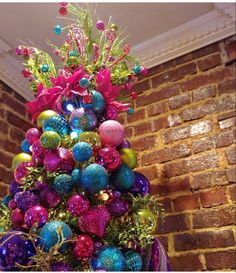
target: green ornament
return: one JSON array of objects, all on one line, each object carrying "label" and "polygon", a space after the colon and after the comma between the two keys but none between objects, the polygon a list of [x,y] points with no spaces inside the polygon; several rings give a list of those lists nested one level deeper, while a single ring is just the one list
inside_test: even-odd
[{"label": "green ornament", "polygon": [[55,149],[59,147],[61,143],[61,139],[58,133],[51,131],[47,131],[42,134],[40,138],[40,141],[42,145],[45,149],[51,150]]},{"label": "green ornament", "polygon": [[141,225],[150,230],[150,233],[152,233],[156,230],[157,226],[157,217],[150,211],[146,209],[141,209],[137,211],[137,212],[134,216],[134,220],[137,225]]},{"label": "green ornament", "polygon": [[31,155],[30,155],[26,153],[21,153],[17,154],[13,159],[12,164],[12,168],[14,171],[16,167],[20,164],[26,162],[30,162],[32,158]]},{"label": "green ornament", "polygon": [[41,112],[38,117],[37,120],[37,125],[40,129],[41,128],[45,120],[46,120],[53,116],[57,116],[57,113],[54,111],[50,110],[46,110],[42,112]]}]

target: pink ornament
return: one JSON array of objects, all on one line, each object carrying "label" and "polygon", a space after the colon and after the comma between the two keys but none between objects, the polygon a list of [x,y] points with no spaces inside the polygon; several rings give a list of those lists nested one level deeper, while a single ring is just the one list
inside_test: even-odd
[{"label": "pink ornament", "polygon": [[144,76],[148,74],[148,70],[147,67],[141,67],[141,73],[140,71],[141,75],[143,75]]},{"label": "pink ornament", "polygon": [[124,137],[124,128],[119,122],[112,120],[107,120],[100,125],[98,130],[101,138],[102,144],[105,146],[116,146],[120,144],[123,141]]},{"label": "pink ornament", "polygon": [[116,120],[118,116],[118,113],[117,108],[111,105],[108,105],[108,107],[106,109],[105,115],[107,119],[114,120]]},{"label": "pink ornament", "polygon": [[75,162],[73,158],[72,154],[68,149],[60,147],[58,150],[59,150],[59,155],[61,159],[60,168],[63,171],[67,173],[72,173],[70,172],[74,169],[75,165]]},{"label": "pink ornament", "polygon": [[86,259],[92,256],[94,248],[94,243],[91,237],[87,235],[78,235],[73,245],[73,254],[77,259],[82,260]]},{"label": "pink ornament", "polygon": [[33,166],[38,167],[42,167],[44,163],[44,155],[42,154],[33,154],[32,157],[32,162]]},{"label": "pink ornament", "polygon": [[31,148],[33,154],[42,155],[44,154],[46,150],[45,149],[42,145],[39,139],[37,140],[33,143],[33,144]]},{"label": "pink ornament", "polygon": [[48,187],[45,187],[40,193],[40,197],[42,205],[48,208],[53,208],[60,204],[61,200],[61,198],[59,194],[52,188]]},{"label": "pink ornament", "polygon": [[65,16],[67,13],[67,8],[64,6],[62,6],[59,10],[59,14],[63,16]]},{"label": "pink ornament", "polygon": [[17,182],[21,184],[23,184],[23,181],[22,180],[26,175],[29,171],[29,168],[32,167],[33,164],[30,162],[24,162],[20,164],[19,164],[16,168],[14,172],[14,177],[16,181]]},{"label": "pink ornament", "polygon": [[42,227],[46,222],[47,224],[48,218],[48,211],[43,207],[39,205],[36,205],[27,210],[24,216],[24,220],[26,224],[29,228],[34,227],[32,226],[37,225],[37,227]]},{"label": "pink ornament", "polygon": [[61,160],[58,148],[57,150],[47,151],[44,158],[44,165],[46,170],[52,172],[56,171],[59,167],[61,163]]},{"label": "pink ornament", "polygon": [[97,20],[96,27],[98,30],[103,30],[101,31],[105,30],[105,23],[101,20],[99,20],[98,22]]},{"label": "pink ornament", "polygon": [[25,137],[31,145],[37,140],[40,138],[41,132],[40,133],[39,129],[35,128],[30,128],[32,129],[29,129],[26,133]]},{"label": "pink ornament", "polygon": [[89,201],[83,195],[77,194],[72,196],[71,196],[68,201],[67,204],[68,211],[73,215],[76,216],[80,215],[85,212],[89,209]]},{"label": "pink ornament", "polygon": [[102,166],[108,171],[112,171],[116,169],[120,166],[121,162],[121,158],[119,152],[115,149],[111,147],[107,147],[100,149],[100,150],[97,155],[96,159],[96,163],[97,163]]},{"label": "pink ornament", "polygon": [[19,208],[17,208],[13,210],[11,214],[11,218],[12,224],[15,228],[22,227],[22,226],[24,223],[24,216],[22,212],[21,212]]},{"label": "pink ornament", "polygon": [[16,53],[16,55],[22,55],[22,48],[21,47],[17,47],[15,51]]},{"label": "pink ornament", "polygon": [[17,205],[14,199],[11,199],[8,204],[9,209],[13,210],[14,209],[18,206]]}]

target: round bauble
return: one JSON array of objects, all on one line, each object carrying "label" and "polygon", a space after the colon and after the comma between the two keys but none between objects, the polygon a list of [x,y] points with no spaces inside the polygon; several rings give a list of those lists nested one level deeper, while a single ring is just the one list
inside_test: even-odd
[{"label": "round bauble", "polygon": [[134,219],[136,224],[145,226],[146,230],[147,228],[149,232],[152,233],[156,230],[157,226],[157,216],[152,213],[151,211],[145,209],[141,209],[135,214],[134,215]]},{"label": "round bauble", "polygon": [[31,145],[30,144],[27,139],[24,139],[21,143],[21,151],[24,153],[31,153],[30,148]]},{"label": "round bauble", "polygon": [[32,158],[31,155],[30,155],[26,153],[20,153],[18,154],[13,158],[12,163],[12,169],[15,170],[18,165],[24,162],[30,162]]},{"label": "round bauble", "polygon": [[101,138],[101,141],[104,146],[116,146],[122,143],[122,142],[124,138],[124,127],[118,122],[114,120],[108,120],[104,122],[99,126],[99,134]]},{"label": "round bauble", "polygon": [[10,183],[10,192],[13,196],[14,195],[18,192],[22,192],[24,190],[20,187],[22,187],[22,185],[14,180]]},{"label": "round bauble", "polygon": [[20,164],[15,168],[14,173],[14,175],[15,181],[21,184],[25,183],[23,182],[23,178],[28,174],[30,167],[32,167],[32,163],[30,162],[25,162]]},{"label": "round bauble", "polygon": [[11,195],[7,195],[3,197],[0,204],[2,204],[7,207],[10,201],[11,199],[12,201],[12,196]]},{"label": "round bauble", "polygon": [[64,100],[66,101],[62,101],[61,106],[62,111],[65,115],[69,115],[73,110],[77,108],[77,102],[73,100]]},{"label": "round bauble", "polygon": [[62,253],[68,250],[68,243],[66,243],[66,241],[70,240],[72,236],[72,232],[69,226],[65,223],[61,221],[50,221],[44,225],[39,234],[40,239],[39,240],[40,245],[41,245],[44,251],[49,252],[50,248],[55,246],[56,244],[60,244],[63,242],[65,242],[60,248],[59,251]]},{"label": "round bauble", "polygon": [[59,151],[59,155],[61,159],[60,170],[66,173],[71,173],[75,166],[75,162],[73,158],[72,154],[69,149],[68,149],[61,147],[57,150]]},{"label": "round bauble", "polygon": [[68,272],[72,271],[71,267],[67,262],[59,261],[57,262],[53,262],[50,267],[51,272],[52,271],[63,272]]},{"label": "round bauble", "polygon": [[73,111],[72,112],[69,119],[69,124],[72,130],[78,131],[79,132],[87,130],[91,130],[95,128],[97,124],[97,120],[96,116],[93,112],[93,111],[89,109],[80,108]]},{"label": "round bauble", "polygon": [[118,151],[112,147],[105,147],[101,149],[100,149],[96,157],[96,163],[97,163],[102,166],[108,171],[113,171],[117,169],[121,164],[121,159],[120,155]]},{"label": "round bauble", "polygon": [[86,192],[91,193],[97,193],[101,190],[105,189],[108,185],[108,174],[106,170],[101,166],[97,164],[91,164],[85,168],[82,172],[81,179],[81,183]]},{"label": "round bauble", "polygon": [[73,170],[71,174],[72,182],[73,180],[73,185],[77,188],[79,188],[81,185],[81,173],[80,169],[77,169],[77,168]]},{"label": "round bauble", "polygon": [[58,168],[59,169],[61,162],[61,157],[60,157],[58,149],[54,150],[52,150],[46,151],[43,164],[44,164],[46,170],[51,172],[55,172]]},{"label": "round bauble", "polygon": [[117,149],[126,148],[130,148],[131,146],[130,142],[126,139],[124,139],[121,144],[117,147]]},{"label": "round bauble", "polygon": [[57,133],[62,137],[68,134],[68,126],[67,122],[64,117],[57,115],[59,116],[54,116],[49,118],[44,122],[42,127],[43,131],[43,132],[52,131]]},{"label": "round bauble", "polygon": [[101,141],[99,136],[96,132],[90,131],[85,131],[87,132],[82,132],[79,136],[78,141],[81,142],[86,142],[90,144],[92,149],[94,152],[98,151],[101,147],[102,146]]},{"label": "round bauble", "polygon": [[94,90],[91,91],[92,98],[92,102],[90,103],[82,103],[82,107],[87,108],[85,109],[90,109],[96,114],[102,114],[102,113],[104,110],[105,106],[105,102],[103,97],[102,94]]},{"label": "round bauble", "polygon": [[72,154],[75,161],[82,162],[89,160],[92,155],[92,150],[90,144],[89,144],[86,142],[77,142],[72,148]]},{"label": "round bauble", "polygon": [[43,125],[44,121],[53,116],[55,116],[58,114],[54,111],[50,110],[46,110],[46,111],[41,112],[38,117],[37,120],[37,125],[40,129]]},{"label": "round bauble", "polygon": [[19,208],[16,208],[12,211],[11,216],[11,221],[14,228],[19,228],[23,226],[24,224],[24,215]]},{"label": "round bauble", "polygon": [[130,169],[134,169],[137,165],[137,156],[133,149],[129,148],[123,148],[119,150],[119,152],[121,156],[122,162],[127,165]]},{"label": "round bauble", "polygon": [[36,140],[38,141],[35,141],[31,147],[32,153],[34,155],[44,155],[44,154],[46,151],[44,147],[42,145],[40,141],[41,140]]},{"label": "round bauble", "polygon": [[42,145],[45,149],[52,150],[58,148],[60,146],[61,140],[60,135],[59,137],[58,133],[51,131],[47,131],[42,134],[40,138],[40,141]]},{"label": "round bauble", "polygon": [[122,192],[126,192],[130,190],[132,187],[134,183],[135,176],[134,173],[127,165],[123,164],[120,167],[111,174],[111,185],[115,187],[117,189]]},{"label": "round bauble", "polygon": [[28,210],[27,210],[24,216],[24,221],[29,228],[30,228],[34,227],[32,226],[41,227],[48,222],[48,211],[43,207],[39,205],[37,205],[32,207]]},{"label": "round bauble", "polygon": [[129,205],[128,201],[117,198],[118,199],[114,199],[109,203],[106,206],[111,215],[115,217],[119,217],[126,213],[128,211]]},{"label": "round bauble", "polygon": [[73,189],[73,181],[70,175],[66,174],[61,174],[56,177],[55,178],[52,185],[53,189],[55,189],[56,192],[62,195],[67,194]]},{"label": "round bauble", "polygon": [[79,260],[85,260],[92,256],[94,248],[94,244],[93,240],[90,236],[86,235],[79,235],[75,240],[74,244],[73,245],[73,255]]},{"label": "round bauble", "polygon": [[59,205],[61,201],[61,197],[60,196],[53,188],[49,187],[45,187],[45,188],[41,190],[40,195],[41,204],[46,207],[49,208],[54,208]]},{"label": "round bauble", "polygon": [[149,193],[150,189],[150,184],[147,178],[142,174],[138,172],[134,171],[135,177],[135,179],[134,184],[131,190],[132,193],[135,194],[142,194],[140,195],[144,196]]},{"label": "round bauble", "polygon": [[141,271],[142,267],[142,259],[138,252],[132,249],[126,249],[122,251],[125,261],[125,270],[128,271]]},{"label": "round bauble", "polygon": [[70,197],[67,203],[67,208],[70,213],[74,216],[78,216],[87,211],[88,211],[90,204],[89,206],[89,202],[87,198],[80,194],[77,194]]},{"label": "round bauble", "polygon": [[15,194],[14,199],[16,202],[18,208],[24,213],[29,209],[34,206],[39,204],[40,202],[40,200],[38,196],[35,192],[31,191],[25,191],[23,192],[19,192]]},{"label": "round bauble", "polygon": [[39,129],[35,128],[31,128],[26,132],[25,137],[26,139],[29,143],[31,145],[37,140],[40,138],[41,132],[40,133]]}]

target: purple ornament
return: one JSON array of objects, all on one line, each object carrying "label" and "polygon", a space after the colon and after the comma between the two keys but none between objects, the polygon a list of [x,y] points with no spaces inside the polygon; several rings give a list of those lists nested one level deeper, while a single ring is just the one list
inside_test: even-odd
[{"label": "purple ornament", "polygon": [[26,133],[25,137],[31,145],[37,140],[40,138],[41,132],[40,133],[39,129],[35,128],[30,128],[32,129],[29,129]]},{"label": "purple ornament", "polygon": [[46,222],[47,224],[48,218],[48,211],[43,207],[39,205],[35,205],[37,206],[32,207],[28,210],[26,212],[24,216],[24,220],[27,226],[30,228],[37,224],[38,227],[42,227]]},{"label": "purple ornament", "polygon": [[89,207],[89,201],[82,195],[77,194],[72,196],[71,196],[68,201],[67,204],[68,211],[73,215],[76,216],[80,215],[85,212],[88,211]]},{"label": "purple ornament", "polygon": [[117,149],[126,148],[130,148],[131,147],[130,142],[126,139],[124,139],[122,143],[118,146],[117,145]]},{"label": "purple ornament", "polygon": [[60,196],[53,188],[49,187],[45,187],[42,191],[41,190],[40,197],[42,205],[48,208],[53,208],[57,206],[61,201],[61,197]]},{"label": "purple ornament", "polygon": [[97,240],[94,244],[94,250],[95,252],[99,251],[99,249],[103,246],[102,242],[98,241]]},{"label": "purple ornament", "polygon": [[42,181],[36,181],[34,184],[35,189],[40,191],[47,187],[48,187],[46,183]]},{"label": "purple ornament", "polygon": [[129,208],[129,204],[126,200],[118,199],[113,199],[110,203],[106,205],[107,208],[111,215],[115,217],[119,217],[127,212],[128,208]]},{"label": "purple ornament", "polygon": [[18,193],[14,196],[14,201],[15,199],[18,208],[24,213],[30,208],[38,204],[39,204],[40,201],[38,196],[34,193],[31,191],[27,191]]},{"label": "purple ornament", "polygon": [[10,208],[12,210],[16,208],[17,206],[17,205],[14,199],[11,199],[8,203],[8,208]]},{"label": "purple ornament", "polygon": [[96,27],[97,29],[102,31],[105,30],[105,24],[102,20],[98,20],[96,24]]},{"label": "purple ornament", "polygon": [[16,53],[16,55],[22,55],[22,49],[19,47],[17,47],[15,51]]},{"label": "purple ornament", "polygon": [[11,214],[11,220],[12,224],[15,228],[22,227],[22,226],[24,223],[24,215],[21,211],[21,210],[17,208],[13,210]]},{"label": "purple ornament", "polygon": [[37,140],[33,143],[33,144],[31,148],[33,154],[38,155],[44,155],[45,151],[45,149],[42,145],[39,139]]},{"label": "purple ornament", "polygon": [[112,196],[113,194],[113,198],[120,198],[121,196],[121,192],[117,191],[113,191]]},{"label": "purple ornament", "polygon": [[56,150],[48,151],[47,150],[44,159],[44,165],[46,170],[52,172],[56,171],[59,167],[61,163],[61,159],[59,154],[59,150],[57,148]]},{"label": "purple ornament", "polygon": [[93,111],[89,109],[79,108],[77,109],[72,111],[72,112],[69,119],[69,123],[72,130],[77,131],[93,130],[97,125],[97,118]]},{"label": "purple ornament", "polygon": [[142,194],[140,195],[144,196],[149,193],[150,189],[150,184],[147,178],[142,174],[138,172],[134,171],[135,177],[135,181],[133,186],[130,191],[131,192],[135,194]]},{"label": "purple ornament", "polygon": [[55,262],[51,264],[51,271],[63,272],[72,271],[72,270],[69,264],[65,262],[59,261],[60,262]]},{"label": "purple ornament", "polygon": [[24,190],[21,188],[21,184],[20,184],[14,180],[10,183],[10,192],[13,196],[14,195],[19,192],[21,192]]}]

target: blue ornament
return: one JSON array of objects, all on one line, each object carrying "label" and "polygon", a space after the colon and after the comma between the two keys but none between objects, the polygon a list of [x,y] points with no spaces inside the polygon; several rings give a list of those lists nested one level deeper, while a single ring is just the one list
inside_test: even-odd
[{"label": "blue ornament", "polygon": [[97,164],[91,164],[85,168],[82,172],[81,179],[81,183],[84,188],[86,192],[91,193],[97,193],[104,189],[108,186],[108,174],[104,167],[101,166]]},{"label": "blue ornament", "polygon": [[77,51],[73,50],[69,52],[69,56],[72,57],[77,57],[79,55]]},{"label": "blue ornament", "polygon": [[140,65],[138,65],[136,64],[133,69],[134,74],[136,75],[140,73],[141,71],[141,69]]},{"label": "blue ornament", "polygon": [[73,100],[66,100],[61,103],[62,112],[67,115],[72,114],[70,113],[78,107],[77,103]]},{"label": "blue ornament", "polygon": [[58,35],[60,35],[61,34],[63,30],[61,26],[60,25],[56,25],[53,30],[54,30],[54,33]]},{"label": "blue ornament", "polygon": [[27,139],[24,139],[21,143],[21,151],[25,153],[31,153],[30,148],[31,145],[30,144]]},{"label": "blue ornament", "polygon": [[44,132],[48,131],[52,131],[57,133],[62,137],[68,134],[68,130],[69,130],[67,122],[64,117],[60,116],[53,116],[44,121],[43,126],[42,128]]},{"label": "blue ornament", "polygon": [[44,73],[48,72],[49,70],[49,66],[47,64],[43,64],[41,67],[41,71]]},{"label": "blue ornament", "polygon": [[126,250],[122,251],[125,261],[126,266],[125,271],[141,271],[142,267],[142,259],[138,252],[132,249],[124,249]]},{"label": "blue ornament", "polygon": [[81,173],[80,169],[74,169],[71,174],[71,176],[74,186],[77,188],[81,186]]},{"label": "blue ornament", "polygon": [[66,174],[61,174],[56,177],[55,178],[53,182],[52,186],[55,190],[58,193],[63,195],[64,194],[68,194],[73,188],[73,181],[70,175]]},{"label": "blue ornament", "polygon": [[77,143],[73,146],[72,151],[73,157],[75,161],[82,162],[89,160],[89,159],[92,155],[92,152],[91,145],[86,142],[80,142],[78,143]]},{"label": "blue ornament", "polygon": [[3,197],[1,201],[1,205],[2,204],[7,207],[8,207],[8,204],[11,199],[12,199],[12,195],[7,195]]},{"label": "blue ornament", "polygon": [[75,110],[71,113],[69,120],[69,124],[72,130],[78,132],[78,133],[87,130],[92,130],[96,127],[97,123],[97,118],[93,111],[89,109],[80,108]]},{"label": "blue ornament", "polygon": [[66,241],[70,240],[72,236],[72,232],[69,226],[65,223],[61,221],[50,221],[44,225],[39,234],[40,239],[39,240],[40,245],[42,246],[44,251],[49,252],[50,248],[56,246],[54,245],[59,244],[64,241],[65,241],[65,243],[60,247],[59,251],[62,253],[68,250],[68,242],[66,243]]},{"label": "blue ornament", "polygon": [[134,108],[129,108],[127,112],[128,112],[128,114],[132,115],[134,112]]},{"label": "blue ornament", "polygon": [[113,272],[120,271],[124,271],[125,267],[125,260],[122,253],[118,248],[111,246],[105,246],[98,250],[98,251],[97,255],[92,257],[90,260],[90,267],[92,271],[104,270],[107,271],[115,271]]},{"label": "blue ornament", "polygon": [[112,173],[110,179],[111,177],[111,184],[117,189],[122,192],[126,192],[130,190],[128,189],[131,189],[133,185],[135,180],[135,176],[134,173],[127,165],[123,164],[119,167],[119,168]]},{"label": "blue ornament", "polygon": [[81,78],[79,82],[79,85],[84,88],[88,87],[89,84],[89,80],[85,78]]},{"label": "blue ornament", "polygon": [[91,109],[94,113],[99,114],[101,114],[104,110],[105,106],[105,102],[103,97],[102,94],[94,90],[91,91],[92,97],[92,102],[88,104],[82,102],[82,106],[87,109]]}]

